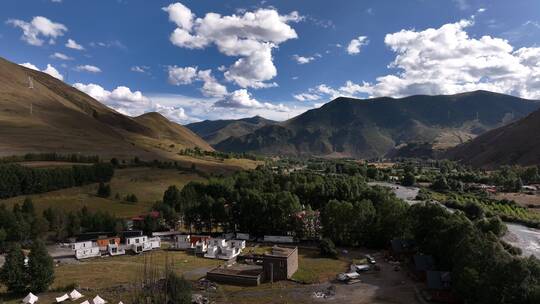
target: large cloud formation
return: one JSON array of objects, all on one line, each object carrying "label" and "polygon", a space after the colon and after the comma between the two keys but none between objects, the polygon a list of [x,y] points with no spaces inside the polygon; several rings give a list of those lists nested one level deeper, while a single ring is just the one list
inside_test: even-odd
[{"label": "large cloud formation", "polygon": [[277,84],[266,82],[277,76],[277,70],[273,62],[272,49],[284,42],[298,37],[296,32],[288,23],[297,22],[303,19],[296,11],[286,15],[281,15],[274,9],[259,9],[253,12],[246,12],[241,15],[222,16],[216,13],[208,13],[202,18],[196,18],[189,8],[180,3],[175,3],[163,8],[169,15],[169,20],[175,23],[177,27],[171,35],[170,40],[174,45],[190,49],[202,49],[214,44],[223,55],[235,57],[240,57],[223,73],[226,79],[235,83],[243,88],[261,88],[274,86]]},{"label": "large cloud formation", "polygon": [[340,88],[318,87],[309,90],[309,94],[318,94],[321,98],[331,96],[357,96],[361,95],[376,96],[391,96],[398,97],[416,94],[451,94],[482,89],[534,99],[540,98],[540,47],[526,47],[515,50],[507,40],[488,36],[472,39],[465,30],[474,25],[474,18],[444,25],[439,28],[429,28],[422,31],[403,30],[385,36],[385,43],[396,55],[389,68],[398,69],[397,73],[378,77],[375,83],[356,84],[350,81]]},{"label": "large cloud formation", "polygon": [[106,105],[123,114],[131,116],[137,116],[149,112],[158,112],[172,120],[180,123],[191,122],[191,118],[187,115],[182,107],[167,106],[156,103],[139,91],[133,91],[129,88],[125,86],[119,86],[111,91],[107,90],[99,85],[91,83],[89,84],[76,83],[72,86]]},{"label": "large cloud formation", "polygon": [[60,23],[53,22],[47,18],[42,16],[36,16],[29,22],[17,19],[8,19],[7,24],[20,28],[23,32],[21,39],[31,45],[37,46],[41,46],[45,42],[44,39],[48,39],[49,44],[54,44],[57,37],[63,36],[66,31],[68,30],[66,26]]}]

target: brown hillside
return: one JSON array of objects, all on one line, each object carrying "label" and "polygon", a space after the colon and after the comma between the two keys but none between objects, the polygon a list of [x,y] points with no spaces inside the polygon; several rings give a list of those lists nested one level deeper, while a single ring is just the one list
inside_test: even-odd
[{"label": "brown hillside", "polygon": [[467,163],[477,167],[492,168],[502,165],[540,165],[540,111],[537,111],[518,121],[503,127],[492,130],[482,135],[471,141],[456,147],[447,153],[447,157]]},{"label": "brown hillside", "polygon": [[[138,156],[144,158],[169,158],[168,152],[164,147],[169,147],[171,143],[186,147],[198,146],[202,149],[210,148],[206,143],[183,127],[169,122],[171,130],[162,140],[161,127],[156,128],[159,123],[146,124],[121,114],[109,108],[82,92],[44,73],[28,69],[0,58],[0,155],[9,155],[27,153],[47,152],[97,154],[106,157],[129,157]],[[29,76],[33,79],[33,89],[29,88]],[[161,120],[161,125],[166,124]]]},{"label": "brown hillside", "polygon": [[158,139],[171,141],[171,143],[185,147],[193,148],[198,147],[204,150],[214,151],[212,147],[197,135],[187,128],[176,123],[170,121],[159,113],[152,112],[133,118],[142,125],[150,129],[158,135]]}]

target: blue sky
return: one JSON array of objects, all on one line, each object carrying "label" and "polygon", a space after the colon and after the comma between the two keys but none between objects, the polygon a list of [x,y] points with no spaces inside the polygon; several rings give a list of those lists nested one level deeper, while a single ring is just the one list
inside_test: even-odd
[{"label": "blue sky", "polygon": [[365,98],[373,96],[404,96],[414,94],[449,94],[478,89],[484,89],[530,98],[540,98],[540,0],[493,1],[459,0],[290,1],[194,1],[96,0],[88,1],[66,0],[4,0],[0,5],[0,56],[20,64],[47,72],[71,84],[113,108],[128,115],[139,115],[148,111],[157,111],[180,123],[209,119],[236,118],[257,115],[279,120],[287,119],[339,96]]}]

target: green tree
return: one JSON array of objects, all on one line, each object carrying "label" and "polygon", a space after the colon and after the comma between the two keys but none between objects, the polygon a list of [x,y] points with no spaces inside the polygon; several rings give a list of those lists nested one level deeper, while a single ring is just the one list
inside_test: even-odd
[{"label": "green tree", "polygon": [[29,257],[28,268],[28,272],[30,279],[29,285],[31,290],[35,292],[42,292],[47,290],[49,286],[53,283],[54,279],[54,270],[53,259],[48,253],[44,243],[40,240],[36,240],[32,243],[31,250]]},{"label": "green tree", "polygon": [[97,194],[98,197],[106,198],[110,196],[111,194],[111,189],[110,184],[105,184],[102,182],[100,182],[98,187]]},{"label": "green tree", "polygon": [[7,233],[5,229],[4,228],[0,228],[0,252],[5,250],[5,243],[7,239]]},{"label": "green tree", "polygon": [[416,178],[414,174],[411,172],[409,171],[405,173],[401,182],[402,185],[405,186],[413,186],[415,183],[416,185]]},{"label": "green tree", "polygon": [[31,198],[27,197],[24,200],[21,208],[21,212],[29,216],[29,217],[33,217],[35,214],[35,209]]},{"label": "green tree", "polygon": [[7,287],[9,291],[14,292],[21,293],[25,291],[27,286],[28,280],[28,276],[26,272],[25,262],[25,257],[23,252],[19,244],[15,243],[8,253],[6,257],[5,262],[3,266],[0,271],[0,281]]},{"label": "green tree", "polygon": [[178,188],[174,185],[172,185],[168,187],[168,188],[165,192],[163,198],[163,203],[178,211],[180,202],[180,192]]},{"label": "green tree", "polygon": [[336,258],[338,254],[335,245],[330,238],[324,238],[320,241],[319,246],[321,256],[325,257]]},{"label": "green tree", "polygon": [[439,175],[436,180],[435,180],[431,186],[432,189],[440,192],[449,190],[450,188],[446,179],[443,175]]}]

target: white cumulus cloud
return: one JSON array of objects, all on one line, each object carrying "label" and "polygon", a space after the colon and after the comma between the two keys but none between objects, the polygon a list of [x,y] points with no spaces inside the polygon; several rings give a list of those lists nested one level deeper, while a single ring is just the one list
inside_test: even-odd
[{"label": "white cumulus cloud", "polygon": [[130,71],[139,73],[143,73],[144,74],[149,72],[150,67],[148,66],[132,66],[130,69]]},{"label": "white cumulus cloud", "polygon": [[277,84],[266,82],[277,76],[277,70],[273,62],[272,49],[284,42],[298,37],[296,32],[288,23],[302,21],[302,17],[295,11],[287,15],[281,15],[274,9],[258,9],[252,12],[247,12],[237,15],[223,16],[216,13],[208,13],[202,18],[197,18],[187,7],[180,3],[175,3],[163,8],[169,15],[169,20],[175,23],[177,27],[170,36],[170,41],[177,46],[190,49],[202,49],[214,44],[223,55],[234,57],[240,57],[224,73],[225,78],[244,88],[250,87],[255,88],[273,87]]},{"label": "white cumulus cloud", "polygon": [[26,63],[18,64],[20,65],[34,70],[43,72],[50,75],[51,76],[63,81],[64,77],[63,76],[55,67],[50,64],[47,64],[46,68],[42,70],[41,70],[35,65],[31,63],[27,62]]},{"label": "white cumulus cloud", "polygon": [[302,93],[298,94],[294,94],[293,96],[296,100],[301,101],[316,101],[321,99],[322,98],[321,96],[314,93]]},{"label": "white cumulus cloud", "polygon": [[68,48],[76,50],[84,50],[84,47],[76,42],[76,41],[72,39],[68,39],[68,42],[64,45]]},{"label": "white cumulus cloud", "polygon": [[271,103],[265,102],[260,102],[253,98],[249,92],[245,89],[239,89],[229,94],[222,99],[217,101],[214,105],[215,107],[228,108],[236,108],[259,109],[265,109],[282,112],[287,112],[291,110],[284,105],[280,104],[276,105]]},{"label": "white cumulus cloud", "polygon": [[337,89],[324,85],[309,89],[307,93],[320,94],[330,98],[340,96],[364,97],[369,96],[385,96],[400,97],[418,94],[453,94],[477,90],[485,90],[534,99],[540,99],[540,47],[523,47],[516,50],[507,40],[486,35],[476,38],[470,37],[466,30],[475,24],[472,18],[454,23],[445,24],[438,28],[430,28],[423,30],[405,30],[385,35],[385,44],[396,54],[389,67],[397,72],[378,77],[375,82],[358,84],[350,81]]},{"label": "white cumulus cloud", "polygon": [[73,58],[69,56],[62,53],[56,52],[55,53],[51,55],[51,58],[62,60],[73,60]]},{"label": "white cumulus cloud", "polygon": [[43,39],[48,39],[49,44],[54,44],[56,38],[63,36],[68,29],[66,26],[60,23],[56,23],[43,16],[36,16],[29,22],[17,19],[9,19],[6,23],[19,28],[24,32],[21,39],[31,45],[37,46],[41,46],[46,41]]},{"label": "white cumulus cloud", "polygon": [[123,86],[119,86],[111,91],[107,90],[99,85],[91,83],[89,84],[76,83],[72,86],[106,105],[123,114],[131,116],[137,116],[149,112],[158,112],[172,120],[180,123],[191,122],[192,120],[186,113],[182,107],[168,106],[153,102],[150,98],[146,96],[140,91],[132,91],[129,87]]},{"label": "white cumulus cloud", "polygon": [[311,62],[315,60],[316,58],[313,56],[301,56],[296,54],[292,56],[293,60],[294,60],[299,64],[306,64]]},{"label": "white cumulus cloud", "polygon": [[347,47],[347,53],[350,55],[355,55],[360,53],[361,52],[361,48],[369,43],[368,37],[364,36],[360,36],[351,40],[349,43]]},{"label": "white cumulus cloud", "polygon": [[168,80],[170,84],[179,86],[180,85],[185,85],[193,83],[195,81],[203,81],[203,86],[200,91],[207,97],[222,97],[228,94],[227,88],[223,85],[218,82],[216,78],[212,76],[211,69],[205,70],[199,70],[198,67],[186,67],[168,66]]},{"label": "white cumulus cloud", "polygon": [[80,65],[76,67],[75,70],[81,72],[98,73],[102,72],[101,71],[101,69],[99,67],[91,65]]}]

